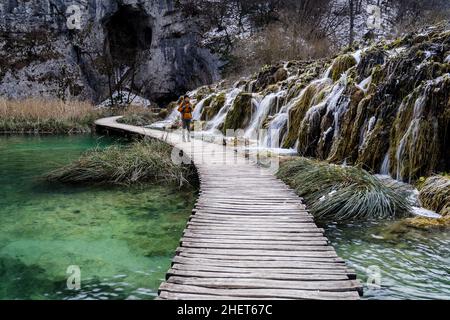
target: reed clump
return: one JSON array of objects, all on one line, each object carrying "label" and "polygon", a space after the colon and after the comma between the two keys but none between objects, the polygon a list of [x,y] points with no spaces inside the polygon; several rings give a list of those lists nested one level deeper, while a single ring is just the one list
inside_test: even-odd
[{"label": "reed clump", "polygon": [[139,120],[145,123],[153,121],[154,117],[150,114],[149,109],[137,106],[131,106],[124,108],[97,108],[89,102],[83,101],[64,101],[56,99],[30,98],[29,99],[13,100],[0,99],[0,133],[52,134],[70,134],[89,133],[93,131],[94,124],[95,120],[104,117],[121,115],[126,117],[135,124]]},{"label": "reed clump", "polygon": [[444,216],[450,216],[450,177],[442,175],[437,175],[427,178],[424,183],[420,187],[420,193],[419,198],[423,206],[428,209],[432,210]]},{"label": "reed clump", "polygon": [[410,214],[411,208],[406,196],[384,184],[380,180],[361,168],[334,165],[302,158],[293,160],[283,163],[278,173],[279,177],[295,189],[298,195],[304,198],[311,212],[318,221],[326,221],[371,220],[405,217]]},{"label": "reed clump", "polygon": [[181,186],[186,185],[191,186],[191,182],[195,176],[195,171],[193,165],[178,164],[171,159],[172,147],[160,141],[146,139],[144,140],[135,142],[128,145],[116,145],[103,149],[97,148],[89,151],[82,155],[79,159],[68,165],[50,172],[44,177],[47,181],[74,184],[95,184],[128,185],[142,183],[161,184]]}]

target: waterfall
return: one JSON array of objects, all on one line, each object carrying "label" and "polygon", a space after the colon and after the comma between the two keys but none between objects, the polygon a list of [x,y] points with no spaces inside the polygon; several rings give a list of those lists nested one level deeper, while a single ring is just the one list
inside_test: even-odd
[{"label": "waterfall", "polygon": [[361,59],[363,51],[364,50],[357,50],[356,52],[352,53],[352,55],[355,59],[357,63],[358,66],[361,61]]},{"label": "waterfall", "polygon": [[202,118],[201,117],[203,110],[205,102],[213,96],[214,96],[214,94],[210,94],[212,95],[209,95],[205,98],[200,101],[196,106],[193,113],[193,120],[198,121]]},{"label": "waterfall", "polygon": [[390,174],[390,156],[389,151],[388,151],[384,158],[380,171],[380,174],[385,176],[389,176]]},{"label": "waterfall", "polygon": [[165,120],[159,121],[154,123],[147,127],[154,129],[156,129],[160,130],[172,125],[181,117],[177,107],[175,107]]},{"label": "waterfall", "polygon": [[288,121],[288,114],[287,112],[281,113],[281,112],[275,116],[270,123],[268,129],[268,133],[264,140],[263,146],[270,148],[279,148],[280,143],[279,138],[279,134],[281,130],[285,127]]},{"label": "waterfall", "polygon": [[[406,149],[408,145],[413,147],[418,137],[420,126],[420,119],[422,115],[426,102],[426,97],[425,92],[415,100],[413,114],[411,122],[406,132],[400,141],[396,151],[397,171],[396,180],[402,180],[406,177],[403,177],[402,172],[404,166],[403,161],[404,154],[408,151]],[[399,108],[399,112],[405,112],[405,108],[407,107],[407,103],[403,103],[401,107]]]},{"label": "waterfall", "polygon": [[238,88],[234,88],[233,90],[229,91],[226,95],[226,100],[224,105],[220,110],[216,116],[208,123],[207,128],[208,131],[216,131],[219,127],[224,121],[226,117],[228,112],[232,106],[236,98],[242,91],[242,89]]},{"label": "waterfall", "polygon": [[359,89],[361,89],[364,93],[368,93],[367,92],[372,82],[372,75],[370,76],[362,81],[362,82],[356,85]]},{"label": "waterfall", "polygon": [[256,101],[256,112],[253,116],[252,120],[249,126],[244,133],[246,138],[256,137],[259,129],[261,129],[264,121],[270,113],[274,105],[275,105],[279,102],[279,98],[285,94],[285,91],[281,91],[276,93],[272,93],[264,97],[260,103]]}]

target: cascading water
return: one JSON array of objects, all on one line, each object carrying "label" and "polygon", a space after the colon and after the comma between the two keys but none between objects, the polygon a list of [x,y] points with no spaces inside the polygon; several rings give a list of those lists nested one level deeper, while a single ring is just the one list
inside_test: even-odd
[{"label": "cascading water", "polygon": [[220,110],[216,116],[210,121],[208,123],[206,127],[207,131],[217,131],[221,124],[223,124],[228,112],[233,105],[234,102],[238,95],[242,92],[242,88],[234,88],[234,89],[226,93],[226,100],[224,105]]},{"label": "cascading water", "polygon": [[[403,161],[406,151],[406,145],[414,145],[417,140],[420,127],[420,119],[422,115],[423,110],[425,106],[426,96],[423,94],[417,98],[414,104],[414,109],[412,119],[410,124],[406,132],[402,138],[397,148],[396,154],[397,168],[397,174],[396,176],[397,180],[402,180],[405,178],[402,173],[404,165]],[[400,108],[398,112],[404,112],[407,105],[405,102]],[[411,177],[408,178],[411,180]]]},{"label": "cascading water", "polygon": [[366,93],[367,93],[372,82],[372,76],[367,77],[369,78],[364,79],[361,83],[357,84],[357,87]]},{"label": "cascading water", "polygon": [[210,95],[208,96],[197,103],[194,109],[193,116],[193,120],[195,121],[199,121],[201,118],[204,107],[205,102],[213,96],[214,95]]},{"label": "cascading water", "polygon": [[380,174],[385,176],[389,176],[390,174],[390,156],[389,151],[385,156],[380,170]]},{"label": "cascading water", "polygon": [[152,129],[162,130],[163,129],[174,124],[177,120],[181,118],[179,111],[178,113],[178,108],[174,108],[167,118],[161,121],[156,122],[154,123],[149,126],[148,127]]},{"label": "cascading water", "polygon": [[262,127],[264,121],[271,112],[275,105],[278,110],[278,105],[281,97],[285,95],[286,91],[278,91],[280,92],[270,94],[263,98],[261,102],[257,103],[256,112],[253,116],[252,120],[249,126],[245,132],[245,138],[252,138],[257,136],[259,131]]}]

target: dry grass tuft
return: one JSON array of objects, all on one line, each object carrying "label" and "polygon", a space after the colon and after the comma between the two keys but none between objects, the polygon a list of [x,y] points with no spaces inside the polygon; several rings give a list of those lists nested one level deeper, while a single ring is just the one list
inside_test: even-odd
[{"label": "dry grass tuft", "polygon": [[280,168],[278,176],[294,188],[298,194],[304,198],[312,213],[317,220],[330,221],[365,220],[405,217],[410,214],[411,208],[406,196],[385,185],[381,181],[364,170],[354,167],[344,167],[302,158],[286,162]]},{"label": "dry grass tuft", "polygon": [[146,139],[125,146],[117,145],[104,149],[94,149],[87,152],[71,164],[51,172],[45,176],[46,180],[53,182],[59,182],[71,184],[81,184],[92,183],[96,184],[129,185],[139,183],[168,184],[175,185],[189,185],[195,175],[194,169],[192,165],[175,164],[171,159],[172,147],[162,142],[151,139]]},{"label": "dry grass tuft", "polygon": [[125,108],[95,108],[90,102],[76,101],[65,101],[54,99],[45,99],[32,98],[20,100],[10,100],[0,99],[0,133],[31,133],[35,134],[42,133],[56,134],[79,133],[87,133],[91,132],[95,120],[103,117],[121,115],[137,118],[141,117],[144,119],[148,119],[149,109],[137,106],[132,106]]}]

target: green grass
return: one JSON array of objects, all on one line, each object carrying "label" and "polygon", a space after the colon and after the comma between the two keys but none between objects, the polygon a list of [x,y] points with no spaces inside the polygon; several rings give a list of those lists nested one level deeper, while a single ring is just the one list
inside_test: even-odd
[{"label": "green grass", "polygon": [[173,162],[171,158],[172,147],[162,142],[147,139],[123,146],[117,145],[104,149],[94,149],[84,154],[77,160],[67,166],[54,170],[43,177],[50,182],[58,182],[74,184],[99,184],[128,185],[140,183],[147,183],[180,186],[186,185],[193,186],[190,182],[194,180],[195,174],[193,166],[189,165],[180,165]]},{"label": "green grass", "polygon": [[301,158],[283,163],[277,176],[294,188],[299,195],[304,198],[311,212],[318,221],[373,220],[408,216],[411,211],[410,205],[405,195],[385,185],[381,181],[364,170],[354,167],[345,167]]}]

